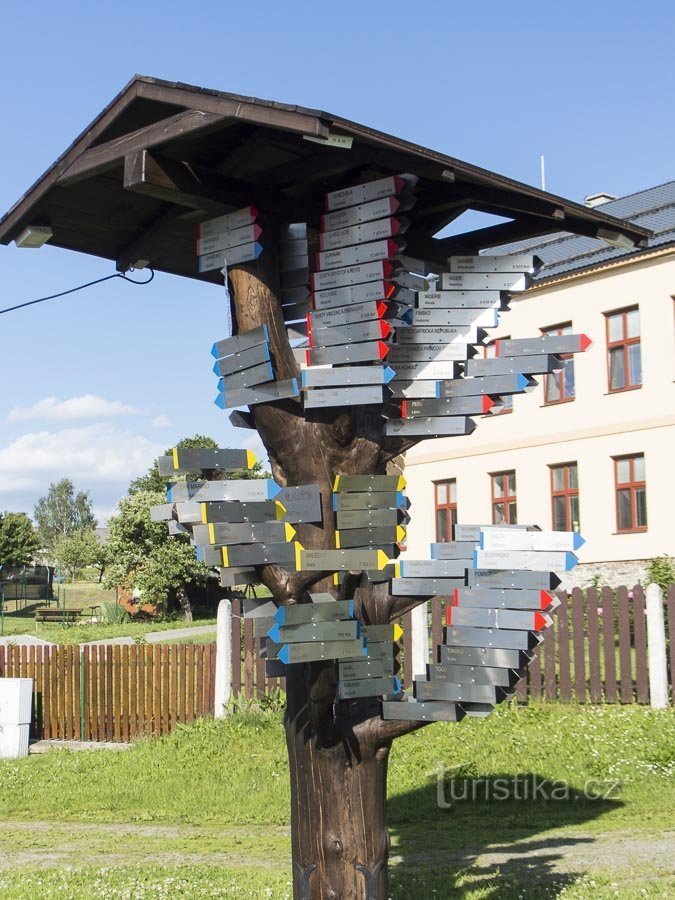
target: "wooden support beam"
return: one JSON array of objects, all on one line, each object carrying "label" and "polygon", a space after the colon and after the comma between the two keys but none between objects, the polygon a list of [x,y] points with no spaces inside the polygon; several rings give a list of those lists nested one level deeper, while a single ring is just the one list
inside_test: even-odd
[{"label": "wooden support beam", "polygon": [[127,155],[144,149],[159,146],[179,137],[219,127],[229,121],[228,117],[194,110],[187,110],[119,137],[83,152],[60,177],[57,183],[63,187],[84,178],[89,178],[116,165]]},{"label": "wooden support beam", "polygon": [[172,206],[156,218],[145,230],[122,249],[118,253],[116,261],[116,270],[122,272],[127,272],[139,259],[144,259],[152,266],[155,261],[158,250],[161,246],[161,240],[156,240],[163,236],[175,223],[185,215],[185,208]]}]

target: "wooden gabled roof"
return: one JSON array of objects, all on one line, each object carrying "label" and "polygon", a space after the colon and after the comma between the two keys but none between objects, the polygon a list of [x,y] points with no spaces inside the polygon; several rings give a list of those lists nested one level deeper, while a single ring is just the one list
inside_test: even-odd
[{"label": "wooden gabled roof", "polygon": [[[261,211],[284,221],[305,221],[317,225],[324,192],[395,173],[410,172],[420,177],[417,205],[405,215],[411,219],[407,252],[441,262],[451,253],[466,252],[562,231],[596,238],[598,228],[622,234],[642,246],[650,232],[634,225],[469,164],[325,112],[154,79],[137,75],[0,220],[0,242],[8,244],[28,225],[48,224],[54,232],[51,244],[113,260],[121,271],[143,258],[158,270],[206,280],[218,280],[218,273],[198,274],[194,243],[195,223],[253,202]],[[432,236],[468,208],[508,217],[512,221],[438,241]],[[353,139],[350,149],[330,146],[330,136],[345,135]]]}]

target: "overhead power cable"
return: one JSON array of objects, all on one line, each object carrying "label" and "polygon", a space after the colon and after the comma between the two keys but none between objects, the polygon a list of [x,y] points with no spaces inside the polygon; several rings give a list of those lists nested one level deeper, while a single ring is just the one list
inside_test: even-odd
[{"label": "overhead power cable", "polygon": [[137,281],[130,277],[125,273],[118,272],[83,284],[64,291],[2,309],[0,309],[0,314],[8,313],[23,308],[50,300],[59,298],[116,278],[121,278],[131,284],[140,285],[148,284],[155,278],[155,271],[151,268],[147,268],[150,277],[142,281]]}]

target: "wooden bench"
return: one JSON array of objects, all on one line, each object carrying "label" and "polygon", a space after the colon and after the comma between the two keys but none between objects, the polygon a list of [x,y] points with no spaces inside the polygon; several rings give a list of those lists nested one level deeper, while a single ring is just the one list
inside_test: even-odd
[{"label": "wooden bench", "polygon": [[61,608],[44,607],[35,609],[35,622],[56,622],[66,624],[76,624],[82,615],[82,610],[73,608]]}]

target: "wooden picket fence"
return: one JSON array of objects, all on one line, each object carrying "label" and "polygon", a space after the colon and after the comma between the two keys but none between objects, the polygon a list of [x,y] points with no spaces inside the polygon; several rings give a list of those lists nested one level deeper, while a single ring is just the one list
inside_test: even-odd
[{"label": "wooden picket fence", "polygon": [[0,646],[0,677],[29,677],[35,681],[31,738],[95,741],[126,741],[145,735],[159,736],[173,731],[178,723],[189,723],[200,717],[213,714],[215,677],[215,644],[164,645],[85,646],[68,645],[46,647]]}]

